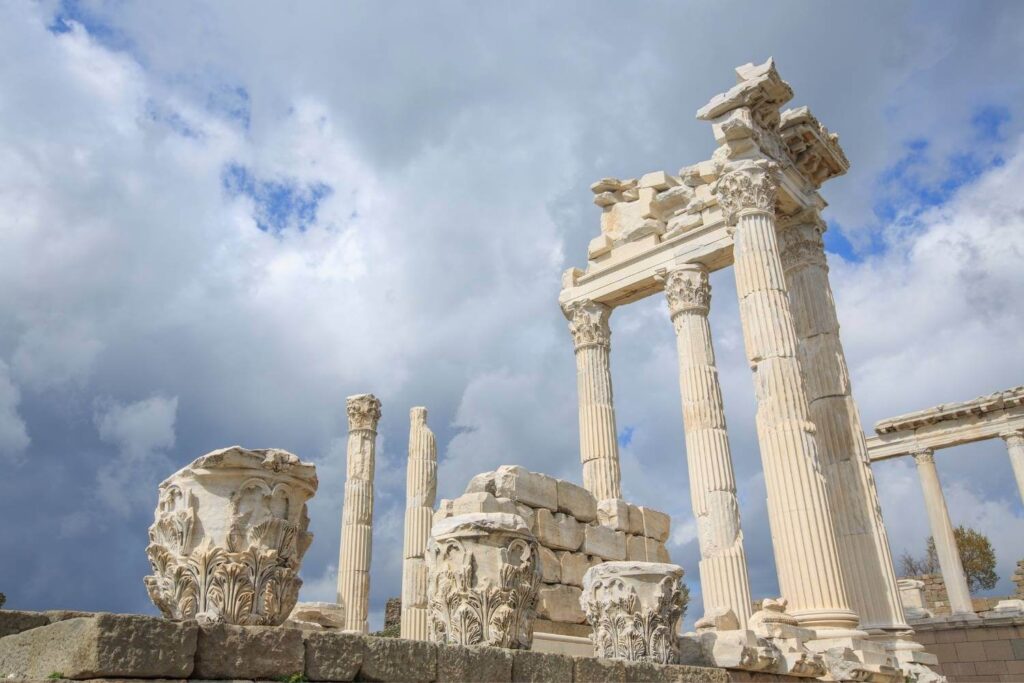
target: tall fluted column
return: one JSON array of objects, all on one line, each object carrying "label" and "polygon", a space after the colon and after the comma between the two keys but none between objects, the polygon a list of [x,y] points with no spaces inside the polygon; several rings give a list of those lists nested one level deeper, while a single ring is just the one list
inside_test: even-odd
[{"label": "tall fluted column", "polygon": [[427,411],[426,407],[413,407],[410,412],[410,428],[407,469],[407,493],[405,517],[401,626],[401,638],[415,640],[429,640],[427,580],[427,569],[424,558],[426,546],[430,533],[437,483],[437,464],[436,441],[433,433],[426,424]]},{"label": "tall fluted column", "polygon": [[381,402],[370,393],[347,397],[349,432],[347,450],[347,467],[338,576],[338,602],[344,607],[346,614],[346,630],[367,633],[368,627],[369,578],[371,555],[376,430],[380,415]]},{"label": "tall fluted column", "polygon": [[1007,445],[1008,453],[1021,497],[1024,499],[1024,431],[1016,431],[1001,435]]},{"label": "tall fluted column", "polygon": [[603,304],[590,301],[582,301],[571,304],[564,310],[574,342],[577,370],[581,461],[583,466],[583,486],[600,501],[621,498],[619,457],[610,368],[610,333],[609,320],[611,308]]},{"label": "tall fluted column", "polygon": [[935,464],[933,451],[928,448],[913,453],[922,487],[928,516],[938,558],[952,613],[956,615],[974,615],[969,589],[956,543],[955,536]]},{"label": "tall fluted column", "polygon": [[711,294],[707,268],[698,263],[676,268],[665,276],[664,285],[670,314],[676,333],[686,450],[692,508],[697,521],[701,556],[699,568],[705,614],[710,616],[716,609],[730,608],[744,629],[752,610],[750,591],[731,454],[708,316]]},{"label": "tall fluted column", "polygon": [[851,386],[839,329],[822,236],[825,226],[816,212],[809,210],[784,223],[779,229],[781,255],[798,344],[798,352],[811,418],[817,429],[816,441],[831,505],[837,544],[850,605],[861,618],[860,628],[871,631],[908,631],[899,596],[892,559],[859,414],[851,393]]},{"label": "tall fluted column", "polygon": [[768,499],[768,511],[781,594],[788,600],[792,614],[805,627],[821,629],[855,629],[859,618],[849,607],[832,522],[832,514],[800,372],[795,334],[775,232],[776,166],[766,160],[734,162],[714,187],[728,224],[734,225],[734,269],[747,357],[752,368],[758,405],[756,421]]}]

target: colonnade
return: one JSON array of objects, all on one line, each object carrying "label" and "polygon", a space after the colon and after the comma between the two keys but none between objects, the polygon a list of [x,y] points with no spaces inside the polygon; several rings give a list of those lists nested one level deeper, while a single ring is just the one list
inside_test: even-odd
[{"label": "colonnade", "polygon": [[[857,633],[858,628],[889,635],[907,631],[863,435],[850,389],[820,235],[824,225],[813,209],[778,226],[776,200],[780,172],[774,162],[762,159],[734,162],[724,168],[713,189],[733,238],[733,261],[746,354],[752,371],[758,406],[756,420],[780,590],[792,617],[821,634]],[[659,273],[676,333],[687,459],[693,511],[699,527],[701,584],[706,616],[730,608],[743,626],[750,614],[750,593],[736,491],[721,394],[707,317],[711,301],[707,267],[696,262],[675,265]],[[609,359],[611,307],[590,300],[574,302],[565,308],[576,347],[581,445],[585,485],[599,500],[621,495]]]}]

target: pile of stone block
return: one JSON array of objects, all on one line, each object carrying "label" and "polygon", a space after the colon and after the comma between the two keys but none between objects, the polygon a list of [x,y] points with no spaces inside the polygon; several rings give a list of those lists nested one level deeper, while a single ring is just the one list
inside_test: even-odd
[{"label": "pile of stone block", "polygon": [[652,509],[632,505],[620,500],[596,501],[593,495],[578,485],[516,466],[502,466],[498,470],[477,475],[469,483],[463,495],[453,500],[441,500],[434,522],[455,515],[484,512],[504,512],[522,516],[541,545],[540,555],[543,583],[539,592],[537,630],[562,633],[568,635],[585,635],[589,627],[578,629],[553,628],[552,624],[583,625],[586,619],[580,605],[584,573],[592,566],[605,561],[630,560],[670,562],[665,543],[670,533],[670,516]]},{"label": "pile of stone block", "polygon": [[1014,596],[1015,598],[1024,599],[1024,560],[1019,560],[1016,565],[1015,573],[1012,576],[1012,580],[1016,588]]},{"label": "pile of stone block", "polygon": [[194,621],[177,622],[140,615],[99,614],[55,620],[50,614],[0,611],[0,655],[0,680],[52,682],[60,680],[160,679],[179,682],[189,679],[248,681],[298,680],[313,681],[397,681],[429,683],[436,681],[561,681],[671,681],[679,683],[728,683],[730,676],[726,670],[701,666],[636,663],[487,647],[466,647],[331,631],[313,631],[287,627],[218,625],[200,626]]}]

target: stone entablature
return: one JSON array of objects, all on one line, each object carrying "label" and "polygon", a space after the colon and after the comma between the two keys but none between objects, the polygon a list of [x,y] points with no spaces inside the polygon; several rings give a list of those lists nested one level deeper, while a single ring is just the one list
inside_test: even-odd
[{"label": "stone entablature", "polygon": [[665,544],[670,534],[670,517],[664,513],[618,500],[606,501],[600,505],[592,494],[578,485],[516,466],[504,466],[495,471],[483,473],[472,478],[461,497],[441,500],[434,518],[435,524],[456,515],[479,513],[503,513],[520,515],[538,541],[541,582],[538,592],[538,631],[582,637],[590,633],[580,604],[584,576],[588,569],[604,561],[634,560],[639,561],[669,562],[669,554]]},{"label": "stone entablature", "polygon": [[940,449],[998,437],[1011,438],[1016,433],[1024,433],[1024,386],[1018,386],[968,401],[943,404],[879,421],[875,425],[876,436],[868,437],[869,452],[873,461],[906,455],[923,448]]}]

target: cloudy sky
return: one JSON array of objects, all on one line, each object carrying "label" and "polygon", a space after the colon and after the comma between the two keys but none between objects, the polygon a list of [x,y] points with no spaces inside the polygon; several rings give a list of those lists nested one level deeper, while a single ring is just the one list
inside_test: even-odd
[{"label": "cloudy sky", "polygon": [[[64,3],[0,1],[0,561],[0,587],[12,608],[154,612],[144,590],[146,536],[158,481],[205,452],[228,445],[285,448],[317,464],[321,489],[309,508],[316,538],[303,566],[305,600],[333,600],[343,488],[346,395],[370,391],[383,401],[377,465],[371,625],[379,628],[385,598],[399,594],[408,409],[425,404],[439,443],[441,495],[456,496],[473,474],[511,463],[580,481],[572,344],[556,302],[562,270],[585,264],[586,245],[599,229],[588,185],[598,178],[677,169],[706,158],[714,148],[709,126],[693,118],[698,107],[733,83],[733,66],[773,56],[802,103],[841,136],[853,169],[825,187],[832,280],[855,390],[866,428],[880,418],[1024,383],[1024,5],[1017,3],[792,3],[568,2],[468,3]],[[686,568],[694,597],[688,621],[701,614],[695,532],[690,511],[672,326],[657,296],[613,314],[613,366],[626,496],[673,514],[672,558]],[[713,328],[720,362],[755,597],[777,594],[753,419],[753,385],[744,360],[732,274],[714,274]],[[999,557],[997,594],[1010,593],[1012,566],[1024,556],[1024,512],[1001,441],[943,451],[936,457],[953,518],[989,534]],[[928,527],[913,463],[892,460],[875,468],[894,552],[923,550]]]}]

